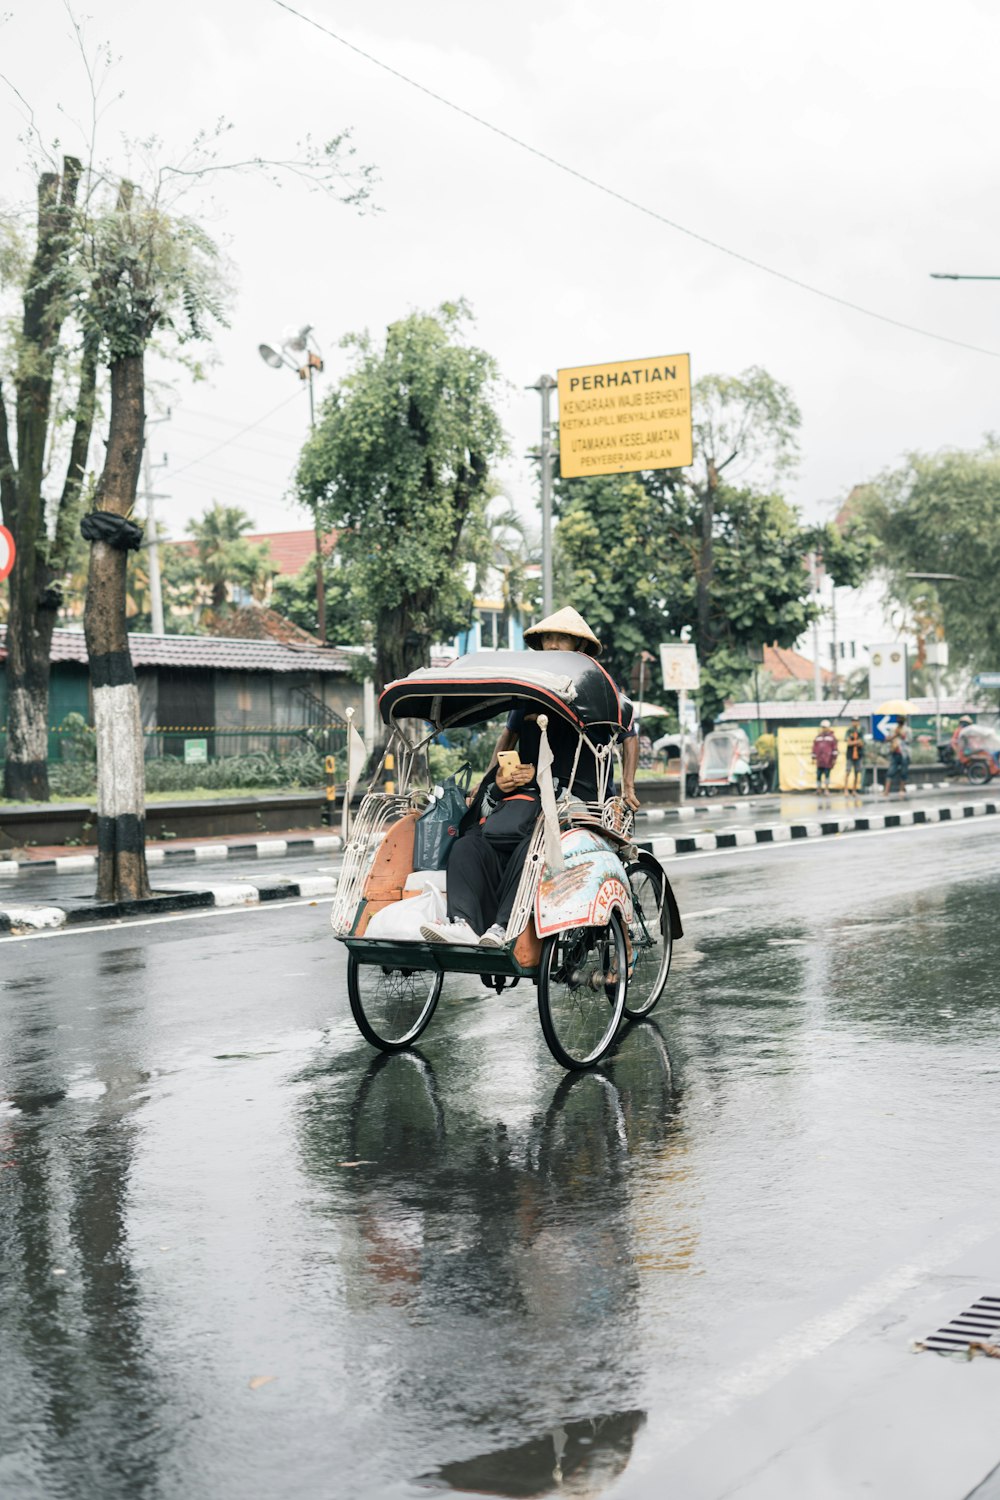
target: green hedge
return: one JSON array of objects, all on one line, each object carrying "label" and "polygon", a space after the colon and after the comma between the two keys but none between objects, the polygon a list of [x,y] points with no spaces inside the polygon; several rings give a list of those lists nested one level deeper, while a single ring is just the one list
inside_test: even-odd
[{"label": "green hedge", "polygon": [[[227,757],[203,764],[186,765],[180,758],[168,757],[146,762],[146,787],[149,792],[175,792],[180,794],[196,788],[214,790],[269,787],[278,789],[317,788],[325,785],[324,758],[315,751],[304,748],[278,757],[263,752],[242,756]],[[93,797],[96,792],[96,768],[91,763],[50,763],[49,771],[51,791],[56,795],[83,798]]]}]

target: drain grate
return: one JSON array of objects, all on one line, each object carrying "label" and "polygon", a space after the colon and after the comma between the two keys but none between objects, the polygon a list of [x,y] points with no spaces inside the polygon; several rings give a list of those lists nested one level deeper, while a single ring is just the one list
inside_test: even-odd
[{"label": "drain grate", "polygon": [[973,1344],[1000,1344],[1000,1296],[982,1295],[968,1309],[915,1345],[916,1349],[940,1352],[967,1352]]}]

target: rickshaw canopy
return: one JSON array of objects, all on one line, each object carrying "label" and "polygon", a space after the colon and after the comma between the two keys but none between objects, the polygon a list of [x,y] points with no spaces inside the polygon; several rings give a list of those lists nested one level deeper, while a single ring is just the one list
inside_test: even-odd
[{"label": "rickshaw canopy", "polygon": [[735,727],[711,731],[705,738],[703,746],[701,768],[703,774],[728,774],[735,760],[742,758],[749,761],[751,750],[749,738],[741,728]]},{"label": "rickshaw canopy", "polygon": [[975,723],[961,729],[958,738],[959,753],[964,757],[983,753],[994,754],[1000,750],[1000,733],[992,726]]},{"label": "rickshaw canopy", "polygon": [[612,678],[596,659],[579,652],[544,652],[490,651],[471,653],[442,668],[422,668],[386,686],[379,702],[383,721],[388,725],[401,718],[423,719],[438,728],[475,725],[529,703],[536,712],[547,712],[582,732],[605,727],[609,734],[630,732],[634,712],[631,701],[619,691]]}]

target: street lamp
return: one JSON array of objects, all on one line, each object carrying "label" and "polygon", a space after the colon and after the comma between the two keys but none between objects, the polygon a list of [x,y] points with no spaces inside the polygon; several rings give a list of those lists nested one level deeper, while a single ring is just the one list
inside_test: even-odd
[{"label": "street lamp", "polygon": [[[312,325],[303,325],[285,338],[278,350],[263,342],[258,347],[259,355],[269,367],[275,369],[287,368],[296,372],[300,379],[308,383],[310,424],[311,431],[315,430],[314,376],[325,368],[319,350],[311,347]],[[325,588],[323,572],[322,537],[318,511],[315,516],[316,590],[318,633],[323,644],[327,644],[326,631]]]}]

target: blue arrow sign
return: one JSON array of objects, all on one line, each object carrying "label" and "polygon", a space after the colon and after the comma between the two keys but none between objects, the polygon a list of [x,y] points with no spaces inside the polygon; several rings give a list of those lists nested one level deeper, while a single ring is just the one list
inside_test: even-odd
[{"label": "blue arrow sign", "polygon": [[897,716],[893,715],[873,716],[871,721],[872,725],[872,738],[877,741],[884,741],[890,738],[891,731],[897,720]]},{"label": "blue arrow sign", "polygon": [[1000,688],[1000,671],[986,671],[975,676],[974,681],[977,686],[985,688]]}]

